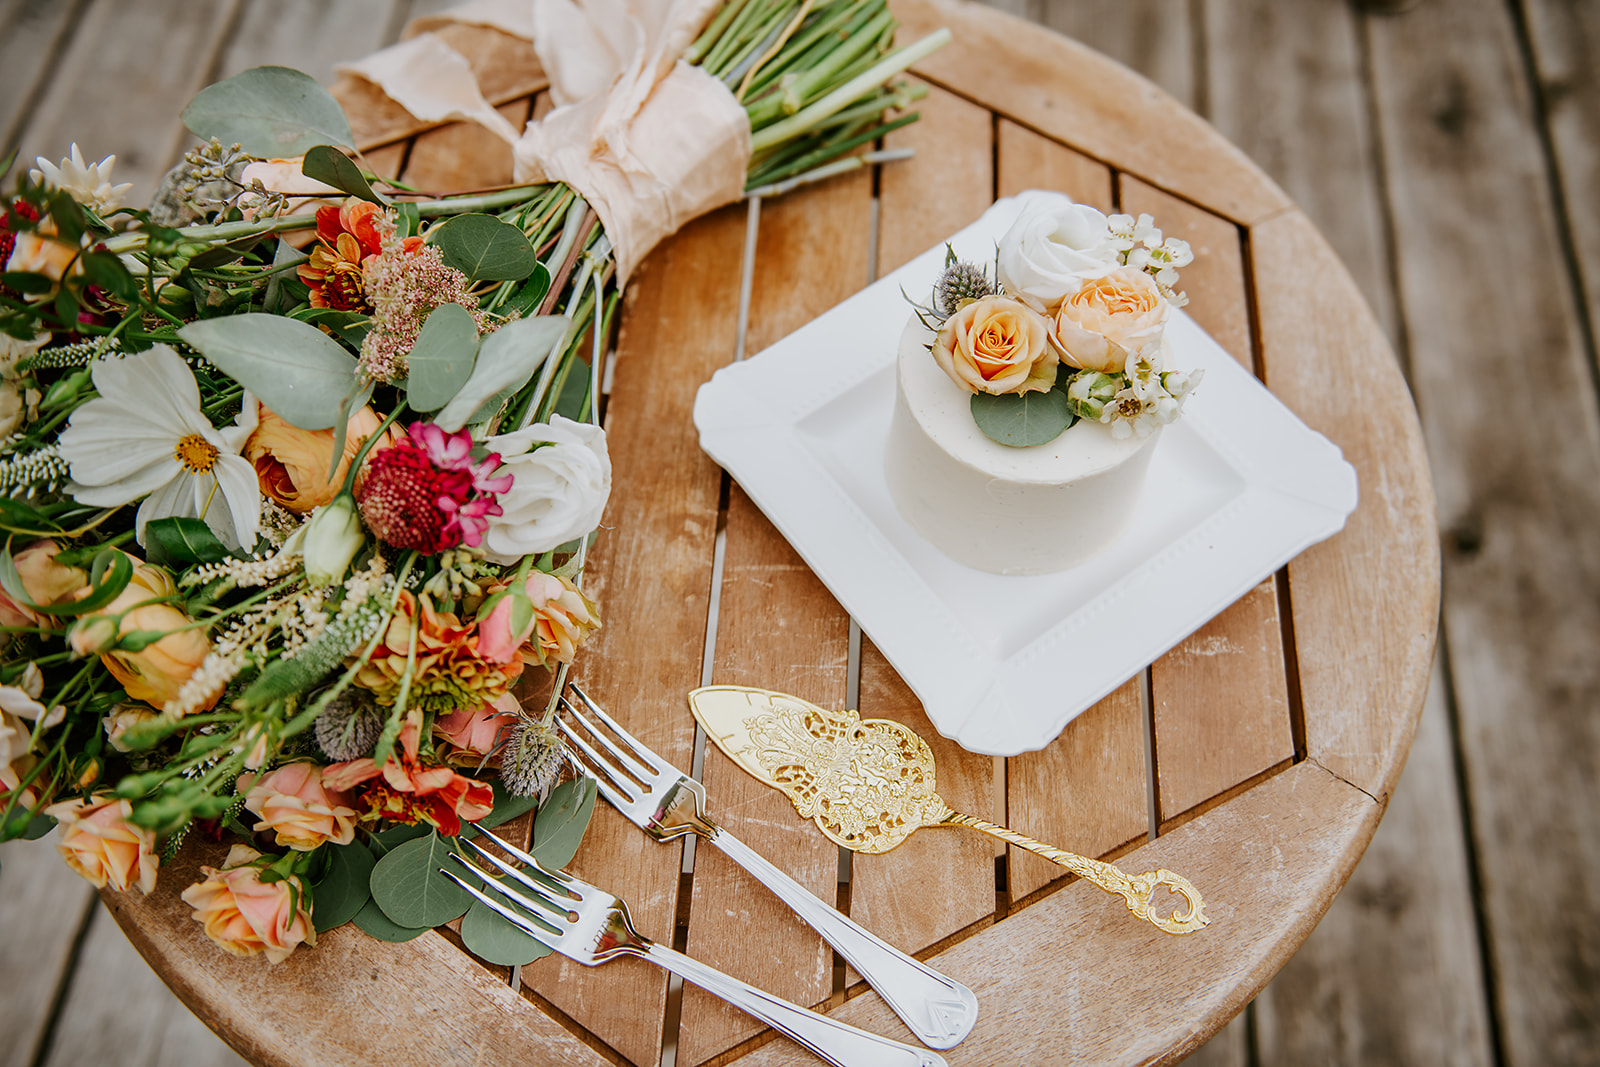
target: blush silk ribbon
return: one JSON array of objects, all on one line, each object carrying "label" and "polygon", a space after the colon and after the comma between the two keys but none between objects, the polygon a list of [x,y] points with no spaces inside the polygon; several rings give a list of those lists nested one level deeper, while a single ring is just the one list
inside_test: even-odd
[{"label": "blush silk ribbon", "polygon": [[[475,121],[508,142],[519,182],[564,181],[596,210],[615,251],[619,280],[624,281],[658,242],[694,218],[742,197],[751,151],[751,132],[743,107],[720,80],[680,60],[723,0],[475,0],[455,9],[413,21],[401,43],[338,69],[370,80],[421,122]],[[452,21],[481,25],[530,41],[549,79],[555,109],[520,132],[483,97],[467,59],[432,31]]]}]

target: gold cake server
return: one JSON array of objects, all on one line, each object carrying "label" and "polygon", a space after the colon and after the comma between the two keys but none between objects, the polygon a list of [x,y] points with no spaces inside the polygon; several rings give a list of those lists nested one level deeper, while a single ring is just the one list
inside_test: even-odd
[{"label": "gold cake server", "polygon": [[[831,711],[786,694],[742,686],[714,686],[695,689],[688,698],[694,715],[718,747],[752,776],[785,792],[801,816],[812,819],[827,837],[851,851],[875,854],[889,851],[924,826],[961,826],[973,828],[1047,858],[1108,892],[1123,897],[1131,913],[1170,934],[1186,934],[1209,924],[1201,895],[1189,880],[1164,868],[1131,877],[1114,865],[1060,850],[999,825],[951,810],[936,793],[936,770],[931,749],[918,734],[898,723],[882,719],[861,719],[856,711]],[[1151,896],[1159,885],[1182,897],[1185,905],[1166,916],[1152,913]]]}]

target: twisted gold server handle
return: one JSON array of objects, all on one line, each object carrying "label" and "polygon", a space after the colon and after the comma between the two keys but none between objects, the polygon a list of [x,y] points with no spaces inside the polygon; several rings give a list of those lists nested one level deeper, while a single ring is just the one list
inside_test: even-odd
[{"label": "twisted gold server handle", "polygon": [[[939,825],[953,825],[970,827],[1035,853],[1071,871],[1109,893],[1123,897],[1131,914],[1172,935],[1186,934],[1207,926],[1211,920],[1204,913],[1204,902],[1198,890],[1188,879],[1165,868],[1131,877],[1116,866],[1055,848],[1007,828],[947,808],[938,821]],[[1184,899],[1188,909],[1175,909],[1170,916],[1164,917],[1151,913],[1151,897],[1157,886],[1164,886]]]}]

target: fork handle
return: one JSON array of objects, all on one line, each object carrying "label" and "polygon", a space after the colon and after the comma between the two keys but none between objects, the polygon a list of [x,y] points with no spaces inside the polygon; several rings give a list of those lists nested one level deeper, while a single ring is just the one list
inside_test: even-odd
[{"label": "fork handle", "polygon": [[838,1067],[947,1067],[946,1061],[936,1053],[891,1040],[806,1009],[750,985],[672,949],[651,942],[644,956],[766,1023]]},{"label": "fork handle", "polygon": [[977,998],[969,988],[893,947],[818,898],[731,833],[718,826],[707,840],[769,888],[845,958],[924,1044],[937,1049],[952,1048],[969,1034],[977,1018]]}]

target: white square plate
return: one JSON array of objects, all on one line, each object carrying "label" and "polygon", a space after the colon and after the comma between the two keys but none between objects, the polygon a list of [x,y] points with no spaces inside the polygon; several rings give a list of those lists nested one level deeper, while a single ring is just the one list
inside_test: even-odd
[{"label": "white square plate", "polygon": [[[1309,546],[1339,531],[1358,500],[1355,472],[1334,444],[1308,428],[1182,312],[1175,312],[1166,330],[1178,368],[1204,368],[1205,378],[1158,443],[1140,504],[1126,532],[1108,549],[1073,569],[1047,576],[1000,576],[969,569],[929,546],[901,517],[889,496],[881,467],[894,396],[897,343],[910,311],[903,293],[926,295],[943,267],[943,242],[761,353],[719,371],[698,393],[694,416],[703,449],[728,471],[802,556],[913,689],[940,732],[975,752],[1008,755],[1044,747],[1070,721]],[[1030,192],[1001,201],[950,241],[964,258],[983,262],[1024,207],[1049,193]]]}]

